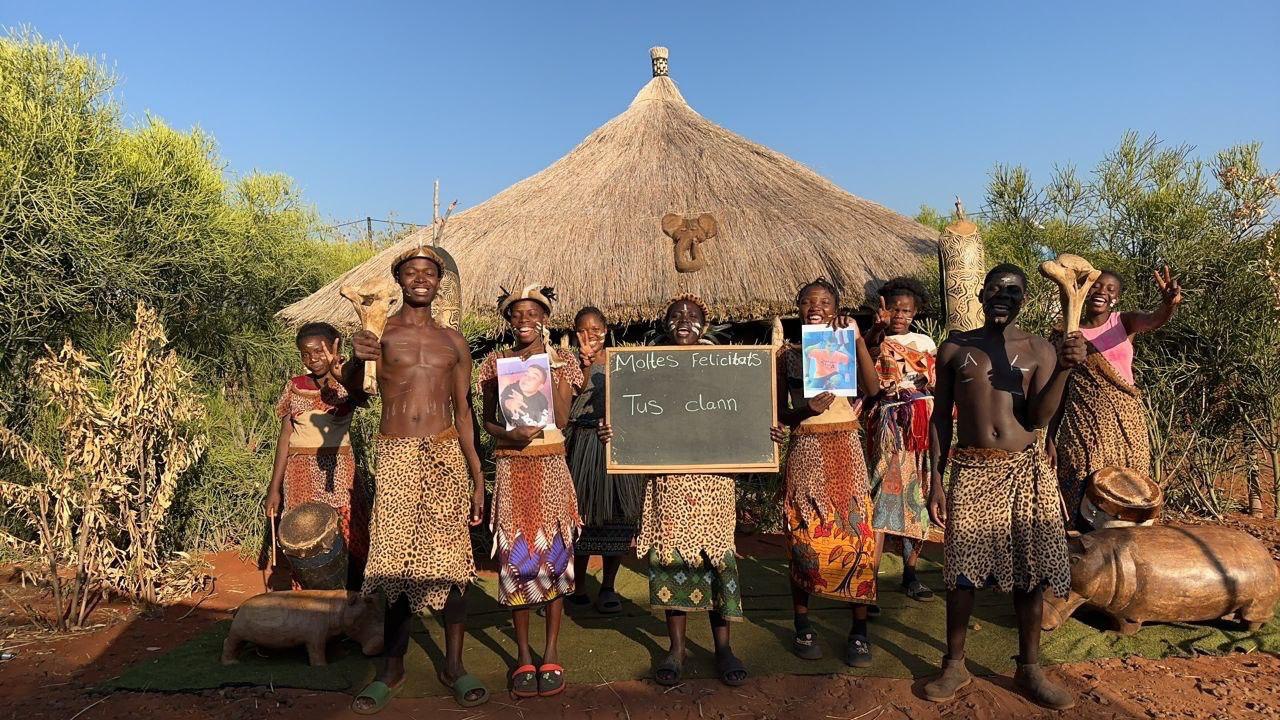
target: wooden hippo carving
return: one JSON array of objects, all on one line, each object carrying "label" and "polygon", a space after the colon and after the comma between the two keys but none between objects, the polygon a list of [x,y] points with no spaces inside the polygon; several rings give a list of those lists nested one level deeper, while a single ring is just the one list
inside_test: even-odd
[{"label": "wooden hippo carving", "polygon": [[326,643],[339,635],[345,635],[357,641],[365,655],[376,655],[383,650],[383,603],[378,599],[343,590],[294,590],[265,593],[249,598],[237,610],[224,646],[221,660],[222,664],[235,664],[241,643],[247,642],[266,648],[286,648],[306,645],[310,666],[326,665]]},{"label": "wooden hippo carving", "polygon": [[718,234],[718,225],[714,217],[708,213],[704,213],[695,218],[687,218],[675,213],[669,213],[661,219],[661,226],[664,233],[673,240],[674,263],[677,271],[683,273],[697,272],[706,266],[707,258],[705,250],[701,249],[700,245]]},{"label": "wooden hippo carving", "polygon": [[1280,594],[1280,570],[1264,545],[1248,534],[1231,528],[1210,526],[1138,526],[1099,530],[1070,540],[1072,580],[1071,594],[1065,600],[1049,597],[1045,602],[1042,626],[1047,632],[1057,628],[1081,605],[1088,604],[1113,617],[1117,632],[1126,635],[1135,633],[1145,621],[1192,622],[1231,617],[1246,624],[1252,631],[1272,619]]}]

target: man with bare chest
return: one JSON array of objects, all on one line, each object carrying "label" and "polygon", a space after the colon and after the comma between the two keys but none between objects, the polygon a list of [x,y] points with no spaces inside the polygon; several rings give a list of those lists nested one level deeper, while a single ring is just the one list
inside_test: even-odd
[{"label": "man with bare chest", "polygon": [[[368,715],[381,710],[405,683],[404,655],[407,650],[412,616],[429,610],[441,611],[446,631],[446,659],[436,675],[442,684],[453,689],[457,702],[467,708],[488,700],[488,690],[462,666],[462,647],[466,613],[463,592],[475,576],[469,529],[483,519],[484,483],[475,443],[470,393],[472,364],[468,345],[462,334],[435,321],[430,310],[441,280],[442,262],[430,248],[414,248],[397,259],[392,271],[404,294],[400,312],[389,318],[381,339],[364,330],[353,335],[354,355],[359,361],[375,360],[382,411],[377,448],[376,489],[370,525],[370,549],[363,594],[383,593],[386,599],[384,668],[352,704],[355,712]],[[349,363],[342,382],[349,388],[362,387],[364,362]]]},{"label": "man with bare chest", "polygon": [[[939,349],[931,448],[933,458],[929,510],[934,523],[945,526],[945,579],[947,587],[947,648],[942,675],[925,686],[924,693],[931,701],[947,701],[971,680],[964,663],[964,647],[976,589],[988,585],[1013,594],[1019,629],[1019,652],[1015,683],[1037,703],[1059,710],[1075,705],[1072,695],[1046,678],[1038,660],[1043,593],[1045,586],[1064,598],[1070,590],[1070,573],[1061,502],[1054,473],[1044,449],[1044,430],[1061,402],[1069,371],[1085,359],[1085,344],[1078,332],[1066,338],[1058,349],[1013,325],[1026,296],[1026,276],[1017,266],[1001,265],[989,272],[979,295],[986,321],[978,330],[952,334]],[[956,412],[956,448],[952,454],[953,408]],[[944,490],[943,477],[950,467],[951,487]]]}]

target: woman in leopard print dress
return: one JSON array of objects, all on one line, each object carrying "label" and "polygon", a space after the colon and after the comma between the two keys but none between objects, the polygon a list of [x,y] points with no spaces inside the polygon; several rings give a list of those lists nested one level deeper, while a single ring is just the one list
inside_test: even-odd
[{"label": "woman in leopard print dress", "polygon": [[[792,651],[802,658],[817,659],[823,655],[808,616],[810,598],[813,594],[850,603],[853,624],[844,653],[845,663],[859,668],[871,665],[871,654],[867,631],[868,606],[876,600],[876,539],[871,527],[872,503],[858,419],[858,399],[824,392],[812,398],[804,398],[804,361],[798,347],[784,347],[777,358],[778,419],[792,430],[785,470],[784,506],[791,560],[791,581],[795,629]],[[798,312],[803,324],[842,327],[855,335],[859,392],[864,398],[878,391],[878,376],[862,336],[849,318],[838,315],[839,299],[837,288],[821,277],[801,288],[797,295]]]},{"label": "woman in leopard print dress", "polygon": [[1145,474],[1150,471],[1150,451],[1147,422],[1141,392],[1134,382],[1132,335],[1159,329],[1171,318],[1182,298],[1180,286],[1166,268],[1163,275],[1156,273],[1155,278],[1164,302],[1155,313],[1114,312],[1124,287],[1119,275],[1112,271],[1104,271],[1090,290],[1081,322],[1080,332],[1088,342],[1089,353],[1085,364],[1075,369],[1068,384],[1062,409],[1049,430],[1056,449],[1057,477],[1061,494],[1067,505],[1071,521],[1081,525],[1080,506],[1089,477],[1098,470],[1110,466],[1127,467]]},{"label": "woman in leopard print dress", "polygon": [[[645,489],[643,510],[636,546],[637,557],[647,557],[651,607],[664,609],[670,644],[669,655],[655,668],[654,679],[665,687],[679,685],[686,654],[687,612],[707,612],[712,629],[718,676],[731,687],[744,684],[748,673],[731,648],[729,622],[743,619],[741,592],[734,539],[736,495],[733,477],[723,475],[693,474],[651,475]],[[705,339],[708,311],[699,297],[687,293],[670,301],[663,322],[665,336],[662,342],[677,345],[692,345],[711,342]],[[609,424],[601,422],[599,437],[606,442],[613,436]]]},{"label": "woman in leopard print dress", "polygon": [[[568,413],[574,394],[581,389],[584,376],[573,357],[560,357],[546,344],[545,323],[552,310],[553,290],[530,284],[517,294],[505,294],[499,301],[499,310],[509,323],[516,340],[509,349],[491,353],[480,366],[478,380],[483,397],[484,428],[497,442],[492,521],[495,554],[499,559],[499,601],[512,609],[518,647],[517,667],[512,671],[512,692],[518,697],[552,696],[564,689],[564,671],[558,659],[558,637],[563,611],[563,598],[574,591],[573,542],[580,523],[574,486],[566,462],[563,429],[568,423]],[[525,359],[547,352],[552,369],[554,425],[545,427],[527,425],[510,428],[499,414],[497,359],[504,356]],[[529,609],[545,604],[546,642],[541,664],[535,667],[528,637]]]}]

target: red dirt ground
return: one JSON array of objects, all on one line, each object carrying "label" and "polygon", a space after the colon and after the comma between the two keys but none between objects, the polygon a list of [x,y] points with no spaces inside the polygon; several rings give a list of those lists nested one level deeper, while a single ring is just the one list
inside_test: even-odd
[{"label": "red dirt ground", "polygon": [[[1158,660],[1113,659],[1054,667],[1050,672],[1081,695],[1077,708],[1063,713],[1044,711],[1016,694],[1008,677],[979,678],[950,703],[935,705],[920,698],[921,681],[848,676],[774,676],[755,678],[742,688],[731,689],[712,681],[693,681],[670,691],[647,680],[573,685],[560,698],[514,701],[501,693],[480,709],[461,710],[447,697],[396,700],[381,716],[408,720],[453,720],[567,718],[763,719],[796,717],[817,720],[898,720],[902,718],[1020,718],[1057,716],[1075,718],[1213,718],[1280,717],[1280,658],[1267,655],[1237,655],[1232,657]],[[162,617],[144,618],[124,606],[100,608],[95,618],[109,627],[64,639],[31,638],[22,611],[10,606],[0,614],[0,645],[18,652],[14,659],[0,663],[0,720],[133,720],[140,715],[189,720],[247,720],[251,718],[310,720],[357,717],[347,709],[351,696],[338,693],[262,688],[234,689],[177,695],[126,692],[98,695],[88,689],[144,658],[182,644],[262,588],[262,574],[230,552],[213,556],[216,592],[193,609],[199,597],[165,610]],[[37,598],[32,588],[21,588],[12,578],[0,582],[11,600],[34,602]]]}]

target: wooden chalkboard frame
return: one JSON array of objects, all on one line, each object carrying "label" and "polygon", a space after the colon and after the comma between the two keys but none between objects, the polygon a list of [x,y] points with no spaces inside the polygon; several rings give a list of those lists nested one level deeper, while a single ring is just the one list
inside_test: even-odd
[{"label": "wooden chalkboard frame", "polygon": [[[613,353],[648,352],[659,350],[666,352],[683,352],[716,350],[751,351],[766,351],[770,360],[770,405],[772,409],[771,426],[778,425],[776,354],[778,348],[767,345],[710,345],[701,344],[684,346],[676,345],[621,347],[607,348],[605,366],[605,421],[612,426],[612,408],[609,402],[612,363],[610,359]],[[640,465],[614,463],[611,443],[606,443],[606,473],[663,474],[690,473],[740,473],[777,472],[780,468],[780,447],[773,442],[773,459],[771,463],[709,464]]]}]

